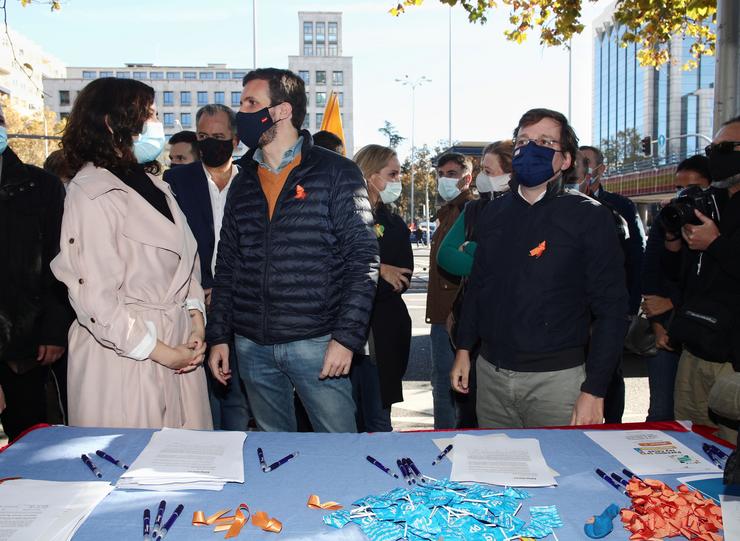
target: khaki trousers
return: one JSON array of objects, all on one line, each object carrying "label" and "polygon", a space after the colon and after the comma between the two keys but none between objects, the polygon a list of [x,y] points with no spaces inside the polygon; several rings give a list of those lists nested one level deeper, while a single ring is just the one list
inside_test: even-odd
[{"label": "khaki trousers", "polygon": [[476,411],[480,428],[521,428],[569,425],[575,403],[580,393],[580,387],[585,379],[585,365],[557,371],[543,372],[518,372],[504,369],[496,370],[495,366],[479,356],[477,362],[478,385]]},{"label": "khaki trousers", "polygon": [[[735,373],[731,362],[719,363],[706,361],[696,356],[684,348],[679,361],[674,388],[674,412],[676,420],[688,420],[694,423],[714,427],[718,426],[709,418],[709,407],[708,403],[709,393],[716,381],[724,379]],[[719,436],[728,441],[735,443],[737,436],[737,432],[727,427],[719,426]]]}]

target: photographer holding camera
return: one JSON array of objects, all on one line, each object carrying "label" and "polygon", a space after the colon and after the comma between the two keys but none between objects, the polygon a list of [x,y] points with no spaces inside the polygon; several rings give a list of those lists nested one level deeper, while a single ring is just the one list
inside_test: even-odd
[{"label": "photographer holding camera", "polygon": [[674,342],[683,346],[676,377],[674,410],[677,420],[687,419],[698,424],[720,427],[719,435],[732,442],[736,437],[737,421],[710,417],[708,402],[709,393],[714,383],[740,369],[740,270],[740,155],[740,117],[736,117],[722,125],[711,145],[706,147],[712,179],[711,189],[704,191],[697,187],[687,188],[662,211],[661,220],[666,232],[663,263],[667,272],[678,278],[682,292],[682,303],[676,310],[668,334]]},{"label": "photographer holding camera", "polygon": [[[670,201],[661,202],[665,212],[655,217],[648,237],[641,279],[643,297],[642,308],[650,323],[655,337],[656,356],[648,358],[650,401],[647,422],[674,420],[674,389],[676,373],[681,350],[669,337],[667,330],[673,317],[675,307],[679,306],[682,292],[678,284],[668,278],[661,265],[661,255],[664,249],[666,230],[662,222],[662,214],[669,213],[665,208],[670,206]],[[688,187],[697,187],[702,190],[709,189],[711,182],[711,176],[708,157],[701,155],[696,155],[682,161],[677,167],[674,182],[679,195]],[[677,237],[680,233],[681,224],[671,226],[672,236]]]}]

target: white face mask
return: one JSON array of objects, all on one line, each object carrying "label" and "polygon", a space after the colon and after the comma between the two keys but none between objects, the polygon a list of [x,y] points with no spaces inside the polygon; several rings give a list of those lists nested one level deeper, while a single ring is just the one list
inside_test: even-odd
[{"label": "white face mask", "polygon": [[139,163],[147,163],[155,160],[164,149],[166,141],[163,124],[158,121],[147,121],[144,125],[143,131],[133,145],[134,154]]},{"label": "white face mask", "polygon": [[458,179],[447,177],[440,177],[438,180],[438,192],[445,201],[449,201],[460,195],[461,191],[457,186],[458,182],[460,182],[460,179]]},{"label": "white face mask", "polygon": [[402,183],[399,181],[393,181],[395,182],[388,181],[384,190],[380,191],[379,194],[383,203],[387,204],[391,203],[395,201],[400,197],[402,190]]},{"label": "white face mask", "polygon": [[494,176],[490,176],[481,171],[476,178],[476,186],[479,192],[481,193],[502,192],[508,190],[508,184],[510,180],[510,174],[505,174]]}]

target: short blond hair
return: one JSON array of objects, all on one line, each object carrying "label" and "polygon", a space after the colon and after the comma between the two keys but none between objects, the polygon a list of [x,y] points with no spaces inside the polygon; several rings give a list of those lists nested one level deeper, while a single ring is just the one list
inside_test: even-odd
[{"label": "short blond hair", "polygon": [[365,179],[369,179],[374,174],[379,173],[382,169],[386,167],[391,158],[397,156],[396,151],[391,148],[375,144],[371,144],[363,147],[354,155],[354,161],[361,170]]}]

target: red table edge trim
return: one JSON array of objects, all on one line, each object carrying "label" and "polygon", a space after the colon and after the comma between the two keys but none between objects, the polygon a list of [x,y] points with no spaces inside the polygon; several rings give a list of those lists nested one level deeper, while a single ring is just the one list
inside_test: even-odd
[{"label": "red table edge trim", "polygon": [[8,448],[17,442],[27,434],[35,430],[43,428],[47,428],[52,425],[45,423],[40,423],[27,428],[23,431],[13,440],[4,446],[0,448],[0,453],[4,452]]},{"label": "red table edge trim", "polygon": [[[615,424],[604,424],[569,426],[531,427],[530,429],[585,430],[656,430],[682,432],[690,432],[684,426],[675,421],[661,421],[659,422],[639,422]],[[735,449],[735,444],[726,441],[713,434],[717,429],[714,427],[693,424],[691,431],[707,439],[720,444],[731,449]],[[492,429],[475,428],[473,429],[430,429],[405,431],[409,433],[426,432],[454,432],[469,431],[490,430]],[[504,430],[521,430],[518,428],[511,429],[507,428]]]}]

